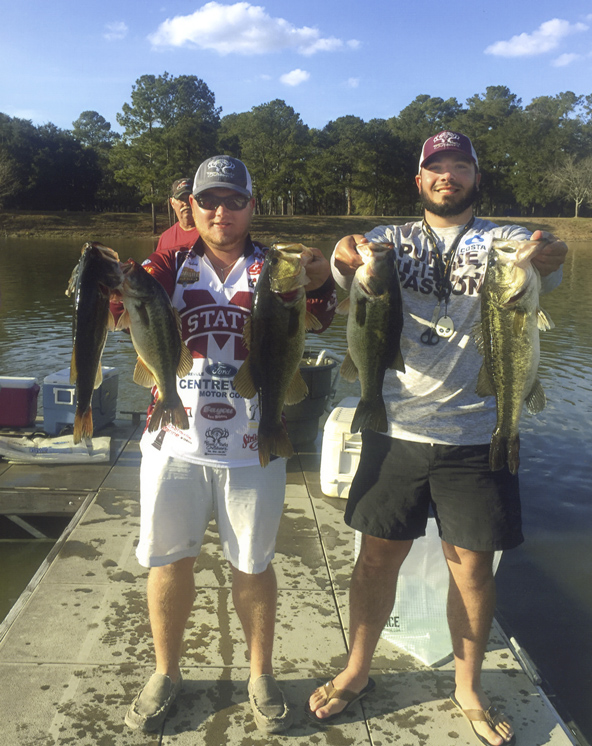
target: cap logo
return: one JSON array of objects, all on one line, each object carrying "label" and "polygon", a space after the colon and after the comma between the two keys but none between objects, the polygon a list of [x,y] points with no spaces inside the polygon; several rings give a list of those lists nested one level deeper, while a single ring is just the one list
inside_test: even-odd
[{"label": "cap logo", "polygon": [[444,147],[448,148],[453,147],[460,148],[460,138],[458,134],[450,131],[445,131],[440,133],[433,138],[433,144],[435,148],[439,148]]},{"label": "cap logo", "polygon": [[210,178],[218,176],[223,177],[231,177],[235,168],[235,164],[230,160],[222,158],[219,158],[211,161],[207,165],[207,177]]}]

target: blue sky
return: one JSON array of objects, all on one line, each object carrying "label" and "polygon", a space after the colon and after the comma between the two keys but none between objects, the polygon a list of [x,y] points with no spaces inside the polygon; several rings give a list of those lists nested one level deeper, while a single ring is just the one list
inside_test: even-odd
[{"label": "blue sky", "polygon": [[165,0],[83,2],[34,0],[27,3],[3,3],[0,33],[0,112],[31,120],[37,125],[51,122],[66,130],[85,109],[99,111],[117,131],[116,115],[130,98],[133,84],[142,74],[191,74],[203,79],[214,93],[223,116],[280,98],[296,110],[308,126],[321,128],[332,119],[351,114],[367,120],[395,116],[419,94],[458,99],[459,103],[493,85],[505,85],[527,105],[535,97],[571,90],[579,95],[592,93],[592,3],[588,0],[571,0],[560,4],[555,0],[440,1],[374,0],[268,0],[264,2],[180,2]]}]

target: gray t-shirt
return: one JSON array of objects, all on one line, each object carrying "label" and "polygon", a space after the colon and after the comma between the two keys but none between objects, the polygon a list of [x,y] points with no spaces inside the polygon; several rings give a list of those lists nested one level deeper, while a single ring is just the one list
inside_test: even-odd
[{"label": "gray t-shirt", "polygon": [[[435,292],[436,266],[433,247],[422,228],[422,221],[396,226],[380,226],[365,235],[370,241],[394,243],[402,289],[404,321],[401,347],[406,369],[404,374],[391,370],[386,371],[383,395],[386,404],[390,436],[412,441],[458,445],[484,444],[490,441],[496,418],[494,397],[481,398],[476,393],[477,376],[483,361],[473,339],[473,328],[480,320],[480,292],[487,261],[488,251],[494,238],[526,240],[532,235],[526,228],[515,225],[501,227],[489,221],[476,219],[472,227],[460,240],[451,269],[452,292],[446,311],[454,323],[455,331],[448,339],[441,338],[438,344],[430,346],[421,342],[420,337],[427,328],[438,302]],[[445,256],[462,227],[434,228],[440,252]],[[542,292],[548,292],[559,284],[562,274],[560,269],[542,280]],[[333,273],[337,283],[348,290],[352,278],[340,275],[333,263]]]}]

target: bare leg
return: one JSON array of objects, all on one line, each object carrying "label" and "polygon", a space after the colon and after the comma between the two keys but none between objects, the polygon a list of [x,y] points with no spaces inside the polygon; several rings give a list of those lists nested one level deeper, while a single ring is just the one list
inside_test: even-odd
[{"label": "bare leg", "polygon": [[233,577],[232,593],[234,605],[243,628],[250,656],[250,673],[252,682],[263,674],[273,674],[272,657],[277,601],[277,584],[274,570],[270,563],[264,572],[257,574],[246,574],[232,567]]},{"label": "bare leg", "polygon": [[[492,569],[493,552],[475,552],[453,546],[443,541],[443,548],[450,572],[450,581],[447,612],[453,647],[456,671],[456,698],[463,709],[487,709],[491,703],[481,686],[481,672],[487,643],[493,619],[496,597],[495,582]],[[509,723],[500,723],[497,727],[498,732],[494,731],[485,722],[473,723],[476,730],[494,746],[500,746],[511,738],[513,731]]]},{"label": "bare leg", "polygon": [[[400,568],[412,545],[412,541],[391,541],[363,535],[361,549],[353,572],[350,588],[350,639],[348,661],[345,670],[336,676],[333,682],[335,687],[360,692],[367,684],[373,655],[381,633],[393,608],[396,590],[396,582]],[[340,712],[347,704],[342,700],[332,700],[325,706],[320,706],[324,700],[322,690],[318,689],[310,696],[309,703],[310,709],[320,718]]]},{"label": "bare leg", "polygon": [[185,558],[169,565],[151,568],[149,575],[147,588],[149,613],[156,657],[156,672],[169,676],[174,683],[179,677],[179,664],[184,630],[192,608],[195,596],[195,589],[193,569],[195,558]]}]

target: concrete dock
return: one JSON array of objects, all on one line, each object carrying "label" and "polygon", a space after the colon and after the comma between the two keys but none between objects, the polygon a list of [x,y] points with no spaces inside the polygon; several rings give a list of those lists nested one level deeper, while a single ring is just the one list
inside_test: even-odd
[{"label": "concrete dock", "polygon": [[[320,730],[306,720],[302,707],[313,688],[338,672],[346,658],[348,590],[354,555],[354,535],[342,520],[344,500],[323,497],[319,484],[320,440],[289,460],[286,502],[274,563],[280,589],[275,649],[276,674],[296,714],[294,727],[283,736],[268,736],[256,730],[247,697],[248,658],[240,626],[232,605],[229,573],[212,523],[196,568],[197,600],[186,633],[183,665],[184,687],[160,734],[147,735],[129,730],[123,723],[127,706],[153,670],[154,662],[146,606],[146,570],[138,565],[134,554],[139,524],[139,439],[142,427],[119,421],[99,433],[112,436],[110,463],[83,465],[19,465],[0,460],[0,500],[44,499],[76,510],[67,529],[0,628],[0,743],[4,746],[125,746],[132,744],[192,746],[300,744],[414,746],[422,744],[472,746],[478,743],[468,723],[447,698],[453,687],[453,665],[449,660],[432,669],[382,639],[373,662],[377,691],[349,710],[342,723]],[[538,685],[526,673],[497,623],[492,632],[484,669],[484,684],[494,703],[502,706],[515,724],[517,746],[560,746],[577,743]]]}]

